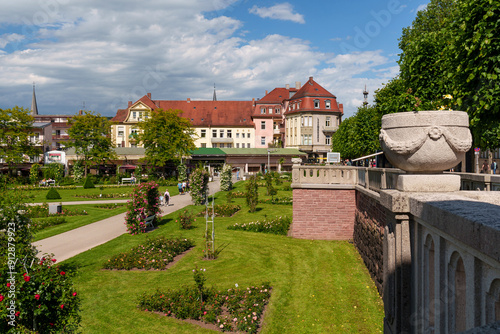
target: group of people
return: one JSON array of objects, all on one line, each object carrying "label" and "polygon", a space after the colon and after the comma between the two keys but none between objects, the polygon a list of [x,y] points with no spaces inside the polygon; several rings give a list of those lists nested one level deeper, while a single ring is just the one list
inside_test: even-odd
[{"label": "group of people", "polygon": [[169,194],[168,188],[167,188],[163,196],[161,196],[160,200],[163,205],[169,206],[170,196],[170,192]]},{"label": "group of people", "polygon": [[182,195],[189,191],[189,181],[185,181],[183,182],[179,181],[177,187],[178,185],[179,194]]},{"label": "group of people", "polygon": [[497,164],[494,160],[491,165],[492,166],[488,166],[488,164],[487,160],[485,160],[482,166],[480,173],[489,173],[490,169],[492,172],[492,174],[496,174],[497,166]]},{"label": "group of people", "polygon": [[54,184],[54,180],[50,179],[52,178],[46,179],[45,178],[39,182],[40,186],[47,186],[53,184]]}]

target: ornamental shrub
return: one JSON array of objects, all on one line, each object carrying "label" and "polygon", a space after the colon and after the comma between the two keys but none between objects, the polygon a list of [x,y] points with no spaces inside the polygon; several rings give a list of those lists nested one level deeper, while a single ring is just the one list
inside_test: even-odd
[{"label": "ornamental shrub", "polygon": [[135,187],[132,193],[132,199],[127,203],[128,209],[125,219],[125,223],[127,226],[127,230],[132,234],[144,233],[146,229],[145,221],[148,216],[154,215],[158,215],[161,211],[159,207],[160,203],[159,198],[158,184],[154,182],[147,182],[149,183],[144,183]]},{"label": "ornamental shrub", "polygon": [[83,179],[85,171],[84,166],[83,168],[81,160],[77,160],[73,166],[73,170],[72,168],[74,179],[77,183],[78,182]]},{"label": "ornamental shrub", "polygon": [[198,168],[191,173],[190,180],[191,195],[192,199],[194,205],[202,205],[205,201],[205,197],[208,191],[208,187],[209,175],[206,170],[202,168]]},{"label": "ornamental shrub", "polygon": [[193,222],[197,220],[194,217],[193,213],[192,213],[187,210],[185,210],[181,213],[180,213],[177,221],[180,223],[180,228],[183,229],[190,229],[194,228],[193,223]]},{"label": "ornamental shrub", "polygon": [[30,182],[31,184],[36,185],[38,181],[39,175],[39,171],[40,165],[36,163],[34,163],[31,167],[29,176]]},{"label": "ornamental shrub", "polygon": [[84,189],[95,188],[95,186],[90,176],[87,176],[84,183],[83,187]]},{"label": "ornamental shrub", "polygon": [[51,200],[57,199],[61,199],[61,197],[57,190],[55,188],[51,188],[48,192],[46,196],[46,199]]},{"label": "ornamental shrub", "polygon": [[246,185],[246,201],[250,212],[255,212],[258,201],[258,190],[257,177],[254,175],[249,178],[249,179]]},{"label": "ornamental shrub", "polygon": [[26,202],[27,198],[19,193],[9,193],[9,197],[0,192],[0,244],[0,254],[5,255],[5,261],[0,261],[0,333],[28,333],[32,331],[38,333],[73,333],[78,330],[80,318],[78,314],[80,302],[79,297],[73,286],[71,276],[55,264],[56,260],[47,255],[41,259],[36,258],[36,248],[32,246],[32,228],[30,220],[25,213],[27,208]]},{"label": "ornamental shrub", "polygon": [[221,190],[226,191],[228,191],[232,189],[232,166],[227,164],[224,164],[224,165],[221,172],[221,178],[220,180]]},{"label": "ornamental shrub", "polygon": [[178,181],[180,181],[182,182],[187,180],[188,179],[187,174],[187,169],[185,164],[181,164],[177,166],[178,176]]}]

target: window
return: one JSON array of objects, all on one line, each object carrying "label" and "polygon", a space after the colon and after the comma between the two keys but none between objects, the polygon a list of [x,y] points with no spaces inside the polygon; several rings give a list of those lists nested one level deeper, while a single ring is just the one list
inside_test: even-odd
[{"label": "window", "polygon": [[261,145],[265,145],[265,137],[261,137]]},{"label": "window", "polygon": [[227,138],[232,138],[232,130],[227,130]]},{"label": "window", "polygon": [[302,135],[301,138],[302,145],[312,145],[312,135],[308,134],[309,135]]},{"label": "window", "polygon": [[261,129],[264,130],[265,130],[266,126],[265,125],[265,121],[261,121]]},{"label": "window", "polygon": [[242,133],[242,138],[245,138],[245,133]]},{"label": "window", "polygon": [[317,98],[315,101],[314,99],[314,108],[318,109],[319,107],[320,109],[320,102]]},{"label": "window", "polygon": [[130,146],[132,148],[137,148],[137,144],[135,143],[131,143]]},{"label": "window", "polygon": [[230,143],[228,143],[227,146],[227,148],[232,148],[232,144]]},{"label": "window", "polygon": [[236,143],[236,148],[239,148],[239,143]]},{"label": "window", "polygon": [[213,148],[217,148],[217,144],[215,143],[212,144]]},{"label": "window", "polygon": [[136,117],[136,113],[135,110],[132,114],[132,118],[134,119],[138,118]]},{"label": "window", "polygon": [[275,114],[280,114],[280,108],[275,108]]},{"label": "window", "polygon": [[236,133],[236,138],[239,138],[239,133]]},{"label": "window", "polygon": [[201,138],[205,138],[206,136],[206,129],[202,129],[201,132],[200,138],[201,136]]},{"label": "window", "polygon": [[266,112],[266,108],[265,107],[261,107],[260,112],[261,110],[261,114],[265,114]]},{"label": "window", "polygon": [[206,143],[201,143],[201,148],[206,148]]},{"label": "window", "polygon": [[250,148],[250,143],[247,143],[247,148]]},{"label": "window", "polygon": [[214,129],[212,131],[212,137],[215,138],[217,137],[217,131],[218,130]]},{"label": "window", "polygon": [[224,148],[224,144],[222,142],[220,145],[220,148]]},{"label": "window", "polygon": [[326,127],[330,127],[331,118],[328,116],[327,115],[325,125]]},{"label": "window", "polygon": [[149,115],[149,112],[145,112],[144,114],[144,118],[147,119],[148,119]]},{"label": "window", "polygon": [[326,109],[330,109],[331,107],[331,101],[330,100],[326,100],[325,103],[325,107]]},{"label": "window", "polygon": [[248,139],[250,139],[250,133],[248,133],[247,136]]},{"label": "window", "polygon": [[224,138],[224,130],[222,129],[220,129],[220,138]]},{"label": "window", "polygon": [[330,145],[331,143],[331,136],[329,135],[328,134],[325,138],[325,143],[326,145]]},{"label": "window", "polygon": [[118,129],[118,136],[124,136],[124,128],[123,126],[119,126]]},{"label": "window", "polygon": [[273,113],[273,109],[274,108],[270,107],[269,107],[268,111],[269,109],[269,114],[272,114]]}]

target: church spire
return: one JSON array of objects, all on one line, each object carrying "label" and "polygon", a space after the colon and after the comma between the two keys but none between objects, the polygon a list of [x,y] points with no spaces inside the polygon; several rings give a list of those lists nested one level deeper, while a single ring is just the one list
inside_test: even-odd
[{"label": "church spire", "polygon": [[216,94],[216,87],[214,82],[214,90],[213,97],[213,101],[217,101]]},{"label": "church spire", "polygon": [[38,115],[37,103],[36,101],[35,88],[35,84],[33,81],[33,91],[32,98],[31,111],[31,115],[33,116]]}]

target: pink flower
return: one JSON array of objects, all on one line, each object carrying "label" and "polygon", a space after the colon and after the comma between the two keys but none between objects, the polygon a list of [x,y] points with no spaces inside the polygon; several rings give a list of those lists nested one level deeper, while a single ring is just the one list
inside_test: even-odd
[{"label": "pink flower", "polygon": [[24,276],[24,280],[27,282],[31,281],[30,280],[30,276],[26,276],[28,275]]},{"label": "pink flower", "polygon": [[76,296],[77,294],[77,292],[75,292],[71,295]]},{"label": "pink flower", "polygon": [[0,302],[2,302],[4,298],[4,296],[0,294]]},{"label": "pink flower", "polygon": [[65,275],[65,272],[63,271],[59,274],[64,275]]},{"label": "pink flower", "polygon": [[63,303],[60,307],[62,310],[64,308],[64,304]]},{"label": "pink flower", "polygon": [[35,297],[36,300],[39,300],[40,296],[39,294],[36,294]]}]

